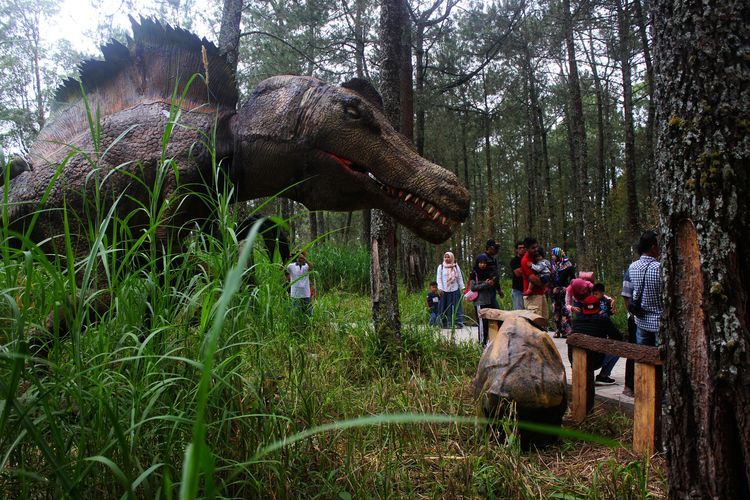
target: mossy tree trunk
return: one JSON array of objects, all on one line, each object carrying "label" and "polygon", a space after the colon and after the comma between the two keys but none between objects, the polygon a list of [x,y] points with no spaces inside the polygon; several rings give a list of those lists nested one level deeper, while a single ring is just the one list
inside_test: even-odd
[{"label": "mossy tree trunk", "polygon": [[654,53],[657,115],[657,174],[664,255],[666,292],[662,337],[666,346],[665,378],[668,401],[665,435],[668,446],[670,497],[675,498],[750,498],[750,252],[747,245],[750,240],[750,4],[745,0],[709,1],[657,0],[652,4],[655,33]]}]

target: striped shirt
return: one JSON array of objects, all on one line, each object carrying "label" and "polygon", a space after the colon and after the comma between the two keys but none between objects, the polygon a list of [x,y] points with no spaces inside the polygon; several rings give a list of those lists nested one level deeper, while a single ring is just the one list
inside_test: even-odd
[{"label": "striped shirt", "polygon": [[628,272],[633,289],[632,294],[632,300],[636,302],[641,298],[641,305],[646,313],[642,318],[635,317],[636,325],[643,330],[653,332],[659,332],[662,309],[662,290],[661,265],[659,261],[649,256],[643,255],[629,266]]}]

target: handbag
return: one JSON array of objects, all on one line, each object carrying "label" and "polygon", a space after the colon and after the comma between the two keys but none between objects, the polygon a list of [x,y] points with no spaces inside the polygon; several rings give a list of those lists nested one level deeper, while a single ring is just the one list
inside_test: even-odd
[{"label": "handbag", "polygon": [[644,271],[644,273],[641,284],[641,290],[637,300],[631,300],[628,309],[630,313],[639,318],[645,317],[646,311],[642,306],[643,290],[644,292],[645,282],[646,276],[649,268],[652,263],[649,263]]},{"label": "handbag", "polygon": [[478,292],[474,291],[471,290],[471,275],[470,278],[467,282],[463,295],[465,300],[472,302],[476,300],[478,297]]}]

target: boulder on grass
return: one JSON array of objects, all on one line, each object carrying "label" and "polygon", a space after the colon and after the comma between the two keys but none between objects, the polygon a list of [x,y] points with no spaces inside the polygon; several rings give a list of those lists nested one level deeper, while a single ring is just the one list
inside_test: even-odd
[{"label": "boulder on grass", "polygon": [[[529,311],[506,311],[482,309],[480,315],[488,319],[502,322],[498,331],[491,327],[489,341],[480,359],[474,382],[474,393],[483,414],[489,418],[505,417],[514,402],[517,420],[559,426],[567,407],[567,384],[564,366],[560,354],[550,337],[541,327],[547,325],[542,317]],[[555,440],[555,436],[520,430],[522,444],[541,444]]]}]

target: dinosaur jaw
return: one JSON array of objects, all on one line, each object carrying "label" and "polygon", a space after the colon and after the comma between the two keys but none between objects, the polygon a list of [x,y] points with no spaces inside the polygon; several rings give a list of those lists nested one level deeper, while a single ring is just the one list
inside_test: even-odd
[{"label": "dinosaur jaw", "polygon": [[[407,227],[421,237],[433,243],[440,243],[450,237],[453,232],[466,218],[466,211],[451,207],[447,199],[441,200],[444,196],[435,195],[423,186],[416,186],[412,188],[396,187],[383,180],[370,170],[359,164],[330,152],[320,151],[336,163],[345,172],[356,179],[359,184],[363,185],[371,198],[375,200],[374,204],[395,218],[398,222]],[[464,194],[459,192],[457,198],[462,198]]]}]

